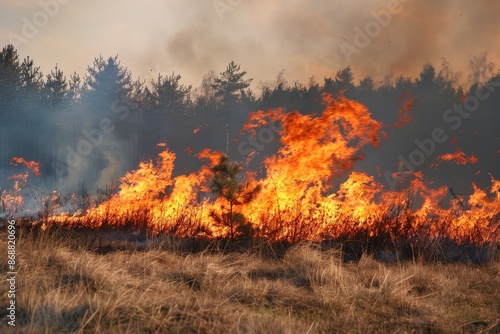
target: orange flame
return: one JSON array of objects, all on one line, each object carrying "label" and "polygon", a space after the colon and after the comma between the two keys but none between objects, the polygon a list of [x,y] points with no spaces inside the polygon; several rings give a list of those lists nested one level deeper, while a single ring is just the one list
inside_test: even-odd
[{"label": "orange flame", "polygon": [[[24,172],[12,175],[7,178],[10,180],[15,180],[12,189],[4,190],[0,195],[2,210],[0,211],[12,216],[18,213],[23,207],[25,200],[22,194],[23,187],[27,184],[27,180],[29,176],[28,170]],[[10,162],[11,165],[17,166],[21,164],[25,165],[28,169],[32,171],[35,176],[41,176],[39,163],[34,161],[28,161],[23,158],[17,157],[13,157]]]},{"label": "orange flame", "polygon": [[396,128],[401,128],[405,126],[413,120],[413,119],[410,114],[411,111],[413,111],[414,105],[416,101],[410,94],[406,93],[402,95],[401,95],[397,102],[397,104],[399,104],[403,103],[403,105],[397,112],[398,117],[398,121],[394,124]]},{"label": "orange flame", "polygon": [[474,164],[478,162],[478,158],[473,155],[468,156],[462,151],[460,147],[458,147],[454,153],[448,153],[438,156],[436,160],[432,165],[432,167],[436,168],[438,164],[444,161],[454,161],[456,164],[463,165],[470,163],[470,164]]},{"label": "orange flame", "polygon": [[[246,184],[261,189],[252,201],[238,204],[236,211],[257,237],[263,237],[273,241],[321,240],[327,238],[348,238],[361,235],[369,237],[400,236],[407,238],[448,238],[461,242],[474,242],[480,244],[498,240],[498,228],[500,213],[500,182],[491,176],[491,188],[487,190],[473,185],[473,193],[468,198],[448,197],[450,204],[445,208],[440,205],[446,197],[450,196],[448,187],[433,189],[430,182],[426,181],[422,172],[395,173],[394,177],[406,179],[410,187],[401,191],[388,191],[369,174],[352,170],[358,160],[363,159],[363,149],[370,146],[377,148],[383,135],[380,123],[373,119],[367,108],[360,103],[341,96],[334,98],[326,93],[323,97],[325,109],[320,116],[304,115],[296,111],[285,113],[283,109],[253,112],[242,130],[255,135],[257,128],[275,122],[282,123],[279,131],[281,146],[276,154],[264,160],[264,177],[257,179],[253,173],[246,173]],[[166,148],[156,160],[142,162],[137,170],[128,173],[120,179],[120,190],[107,201],[88,210],[80,217],[56,216],[51,220],[72,225],[82,224],[94,227],[106,225],[121,226],[133,224],[148,228],[155,232],[168,232],[183,236],[228,237],[229,229],[214,218],[213,212],[222,213],[227,207],[226,199],[210,196],[211,169],[220,159],[221,153],[205,149],[196,156],[208,160],[208,164],[195,173],[173,177],[175,154]],[[450,156],[444,155],[438,159],[474,163],[474,158],[458,151]]]},{"label": "orange flame", "polygon": [[27,179],[29,176],[30,175],[26,172],[23,173],[15,174],[8,177],[8,179],[19,180],[20,180],[24,183],[26,183]]},{"label": "orange flame", "polygon": [[40,169],[40,165],[38,162],[34,161],[27,161],[23,158],[17,157],[13,157],[11,160],[10,164],[16,166],[20,165],[18,164],[23,164],[33,172],[35,176],[41,176]]}]

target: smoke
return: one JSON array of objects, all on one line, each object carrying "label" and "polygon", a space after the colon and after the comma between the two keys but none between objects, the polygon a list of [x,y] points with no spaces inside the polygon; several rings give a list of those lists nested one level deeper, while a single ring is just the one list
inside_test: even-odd
[{"label": "smoke", "polygon": [[[154,43],[140,67],[144,68],[161,62],[167,68],[174,68],[192,83],[199,82],[199,78],[210,70],[223,69],[228,62],[233,60],[240,64],[251,75],[261,80],[272,79],[282,68],[294,80],[305,82],[312,76],[321,79],[325,76],[332,76],[340,68],[351,66],[358,78],[368,75],[382,80],[389,74],[417,77],[423,64],[431,64],[437,68],[441,67],[443,57],[456,71],[469,74],[460,78],[462,84],[467,82],[470,71],[470,58],[488,52],[489,59],[497,64],[500,59],[500,39],[497,33],[500,8],[493,0],[472,2],[464,0],[456,1],[400,1],[396,11],[390,11],[392,1],[362,1],[334,3],[324,0],[312,2],[279,0],[272,2],[257,0],[242,2],[219,15],[212,2],[199,3],[194,1],[176,2],[172,4],[172,11],[183,18],[175,21],[175,29],[167,34],[162,40],[155,39]],[[368,34],[369,44],[347,58],[341,46],[349,44],[354,46],[359,31],[366,33],[367,26],[373,28],[374,21],[380,28]],[[387,21],[381,24],[376,18]],[[384,13],[389,13],[390,17],[383,17]]]},{"label": "smoke", "polygon": [[[319,81],[326,76],[333,76],[337,70],[350,65],[358,79],[370,75],[380,82],[389,74],[417,77],[423,64],[429,63],[439,69],[444,57],[457,72],[462,72],[461,83],[468,83],[470,58],[487,52],[491,62],[500,63],[500,37],[497,33],[500,8],[495,0],[468,1],[394,0],[366,0],[335,2],[326,0],[308,1],[301,0],[285,1],[244,0],[240,1],[220,0],[216,1],[170,0],[160,3],[150,0],[139,4],[128,0],[120,2],[73,2],[62,10],[41,33],[21,50],[38,61],[45,73],[57,62],[66,71],[83,70],[96,54],[118,54],[136,76],[149,79],[149,69],[159,68],[161,72],[170,73],[174,70],[182,75],[185,83],[198,85],[202,76],[211,70],[222,71],[231,59],[240,65],[253,77],[259,80],[271,80],[283,68],[290,79],[305,82],[313,75]],[[341,45],[354,44],[357,28],[363,31],[369,22],[377,22],[375,15],[388,10],[393,3],[399,3],[397,13],[391,13],[389,24],[380,27],[379,32],[369,37],[369,44],[347,60]],[[36,0],[22,12],[14,11],[19,5],[13,1],[5,1],[6,12],[0,14],[2,21],[0,40],[4,46],[8,42],[7,35],[9,31],[19,32],[22,24],[19,16],[31,17],[38,6]],[[215,5],[225,3],[224,12]],[[58,51],[65,48],[65,58]]]}]

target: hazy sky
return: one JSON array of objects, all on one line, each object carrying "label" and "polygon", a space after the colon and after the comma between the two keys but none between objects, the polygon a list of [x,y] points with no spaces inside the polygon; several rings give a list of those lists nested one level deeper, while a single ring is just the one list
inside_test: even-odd
[{"label": "hazy sky", "polygon": [[[106,57],[118,54],[123,64],[131,70],[134,77],[149,78],[148,74],[162,72],[168,75],[173,71],[182,75],[184,82],[198,86],[203,75],[213,68],[219,74],[231,59],[241,65],[255,81],[273,80],[281,69],[285,69],[285,75],[289,81],[296,80],[306,83],[312,75],[320,83],[325,76],[333,76],[338,69],[351,64],[357,79],[368,73],[380,81],[386,74],[417,76],[424,64],[430,63],[440,70],[445,57],[455,72],[462,72],[461,81],[467,80],[470,58],[487,50],[490,61],[500,65],[500,3],[496,0],[456,0],[452,1],[420,0],[401,1],[391,14],[390,22],[377,23],[372,13],[387,9],[396,0],[369,0],[347,1],[321,0],[312,1],[298,0],[166,0],[160,1],[104,0],[0,0],[0,42],[4,47],[15,37],[26,38],[16,45],[22,59],[29,54],[46,75],[57,62],[67,75],[76,70],[81,75],[99,53]],[[41,3],[59,3],[58,12],[51,16],[43,14]],[[367,32],[372,36],[359,37],[358,31]],[[37,33],[25,27],[34,23]],[[346,58],[345,50],[353,51],[356,46],[355,52]]]}]

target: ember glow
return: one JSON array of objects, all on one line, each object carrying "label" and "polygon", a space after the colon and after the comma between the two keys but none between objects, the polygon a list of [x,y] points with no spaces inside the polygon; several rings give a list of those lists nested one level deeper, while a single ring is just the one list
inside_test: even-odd
[{"label": "ember glow", "polygon": [[[254,135],[259,128],[274,122],[280,122],[280,147],[277,153],[264,160],[264,174],[259,178],[255,172],[247,171],[243,181],[250,187],[258,186],[261,190],[253,200],[235,208],[252,228],[253,236],[275,241],[295,242],[302,240],[346,239],[362,235],[371,238],[390,236],[412,238],[448,238],[457,242],[481,244],[499,241],[498,227],[500,223],[500,182],[491,175],[491,187],[482,190],[472,183],[472,194],[467,197],[453,195],[446,206],[442,204],[451,195],[447,186],[434,188],[421,172],[410,172],[394,177],[406,179],[408,187],[397,191],[388,191],[371,176],[366,173],[353,170],[357,162],[363,159],[363,150],[369,148],[376,149],[385,135],[379,122],[373,119],[368,109],[362,103],[339,96],[335,98],[325,93],[323,97],[324,111],[318,116],[304,115],[297,111],[285,113],[282,108],[253,112],[242,130]],[[136,170],[128,173],[120,179],[119,191],[98,205],[92,205],[77,214],[65,213],[52,214],[38,221],[45,226],[56,223],[68,226],[86,226],[96,228],[103,226],[132,226],[150,229],[154,233],[173,233],[180,236],[202,236],[207,238],[228,237],[229,228],[216,222],[210,212],[222,212],[228,208],[223,198],[214,198],[210,191],[211,169],[222,155],[207,149],[196,155],[207,164],[195,173],[173,176],[176,155],[163,144],[158,144],[163,150],[154,161],[143,161]],[[2,193],[2,203],[9,203],[9,210],[15,210],[24,200],[15,191]],[[452,155],[458,163],[464,161],[473,163],[473,158],[458,150]],[[440,155],[439,160],[453,160]],[[19,190],[20,185],[17,180],[15,188]]]}]

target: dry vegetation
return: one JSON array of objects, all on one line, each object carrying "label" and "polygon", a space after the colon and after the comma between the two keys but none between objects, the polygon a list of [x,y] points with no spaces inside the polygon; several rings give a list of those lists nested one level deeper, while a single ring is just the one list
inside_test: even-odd
[{"label": "dry vegetation", "polygon": [[[158,333],[332,333],[381,332],[454,333],[500,332],[500,263],[497,259],[478,266],[465,263],[448,263],[413,261],[385,264],[364,255],[359,262],[345,263],[337,250],[322,250],[311,244],[297,245],[275,256],[267,247],[248,248],[245,252],[211,251],[183,252],[170,240],[140,250],[130,247],[100,251],[96,243],[89,248],[89,239],[70,231],[32,232],[20,229],[17,250],[17,331],[27,333]],[[6,310],[2,306],[0,332],[7,332]],[[6,304],[6,284],[1,284],[2,305]],[[2,262],[2,273],[8,272],[5,256]],[[0,253],[7,254],[6,243],[2,241]],[[0,237],[7,241],[5,230]]]}]

